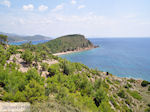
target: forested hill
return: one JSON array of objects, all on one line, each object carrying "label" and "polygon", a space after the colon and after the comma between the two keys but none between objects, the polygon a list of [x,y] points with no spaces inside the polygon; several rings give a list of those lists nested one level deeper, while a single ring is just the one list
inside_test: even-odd
[{"label": "forested hill", "polygon": [[8,38],[7,38],[9,42],[20,41],[30,41],[43,40],[48,40],[53,39],[51,37],[47,37],[42,35],[35,35],[31,36],[29,35],[25,36],[12,33],[8,33],[0,32],[0,34],[7,35]]},{"label": "forested hill", "polygon": [[72,51],[79,50],[87,48],[94,48],[94,45],[82,35],[76,34],[72,35],[69,35],[63,36],[47,42],[48,43],[45,43],[43,44],[50,48],[52,53],[64,52],[68,51]]}]

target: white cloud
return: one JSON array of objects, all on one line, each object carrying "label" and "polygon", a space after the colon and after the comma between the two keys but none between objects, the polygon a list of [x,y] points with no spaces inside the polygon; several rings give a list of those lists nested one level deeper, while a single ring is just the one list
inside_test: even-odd
[{"label": "white cloud", "polygon": [[135,14],[132,14],[124,16],[124,18],[129,19],[137,17],[137,15]]},{"label": "white cloud", "polygon": [[59,4],[61,5],[57,5],[53,10],[52,8],[52,12],[55,12],[63,9],[64,8],[64,4]]},{"label": "white cloud", "polygon": [[75,5],[77,3],[76,0],[72,0],[71,3],[71,4]]},{"label": "white cloud", "polygon": [[85,5],[82,5],[78,6],[78,10],[79,9],[85,8]]},{"label": "white cloud", "polygon": [[20,24],[25,24],[25,21],[21,18],[19,19],[18,19]]},{"label": "white cloud", "polygon": [[35,7],[31,4],[27,5],[25,5],[23,6],[23,10],[28,11],[32,11],[34,8]]},{"label": "white cloud", "polygon": [[48,6],[44,5],[40,5],[38,9],[40,11],[44,11],[48,10]]},{"label": "white cloud", "polygon": [[11,2],[7,0],[3,0],[5,1],[0,2],[0,4],[5,6],[10,7],[11,6]]}]

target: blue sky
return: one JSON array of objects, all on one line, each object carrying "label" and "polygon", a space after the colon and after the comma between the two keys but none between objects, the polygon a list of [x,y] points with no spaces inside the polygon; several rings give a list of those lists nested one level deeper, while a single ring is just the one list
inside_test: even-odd
[{"label": "blue sky", "polygon": [[83,34],[89,37],[150,37],[150,0],[0,0],[0,31],[4,32],[21,34],[24,35],[29,35],[40,34],[53,37],[58,36],[69,34]]}]

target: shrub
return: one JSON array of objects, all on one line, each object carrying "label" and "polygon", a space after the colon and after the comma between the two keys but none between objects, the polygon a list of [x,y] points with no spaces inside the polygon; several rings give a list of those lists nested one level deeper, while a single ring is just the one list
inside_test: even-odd
[{"label": "shrub", "polygon": [[130,79],[126,81],[129,81],[131,83],[135,83],[135,79],[131,79],[133,78]]},{"label": "shrub", "polygon": [[132,87],[132,85],[128,83],[124,86],[124,87],[128,89]]},{"label": "shrub", "polygon": [[58,99],[62,99],[66,97],[67,97],[67,96],[69,92],[67,88],[65,87],[61,87],[63,88],[59,88],[61,89],[59,90],[57,95],[56,98]]},{"label": "shrub", "polygon": [[34,56],[32,52],[28,50],[24,50],[26,51],[22,53],[21,58],[25,60],[24,61],[28,64],[31,64],[34,59]]},{"label": "shrub", "polygon": [[16,54],[17,52],[17,47],[13,45],[12,45],[8,48],[8,52],[11,54]]},{"label": "shrub", "polygon": [[148,108],[143,111],[145,112],[150,112],[150,108]]},{"label": "shrub", "polygon": [[148,91],[150,91],[150,85],[148,88]]},{"label": "shrub", "polygon": [[35,69],[31,69],[27,71],[26,76],[26,81],[31,82],[29,81],[33,79],[36,80],[38,83],[43,84],[43,80],[45,79],[41,78],[41,76],[37,73],[39,72]]},{"label": "shrub", "polygon": [[41,63],[41,66],[43,71],[47,71],[48,69],[48,63]]},{"label": "shrub", "polygon": [[24,92],[23,90],[26,100],[32,103],[35,101],[41,101],[45,99],[46,98],[45,95],[45,90],[44,86],[39,84],[36,80],[32,79],[29,83],[30,84],[26,85]]},{"label": "shrub", "polygon": [[124,98],[126,97],[125,91],[124,90],[120,90],[119,93],[117,93],[119,97]]},{"label": "shrub", "polygon": [[119,106],[116,102],[112,96],[110,97],[109,98],[110,102],[112,103],[115,108],[119,109],[120,107]]},{"label": "shrub", "polygon": [[138,100],[141,100],[142,98],[138,92],[136,91],[127,90],[128,93],[134,98]]},{"label": "shrub", "polygon": [[95,97],[94,100],[97,107],[99,107],[99,106],[102,101],[106,100],[107,96],[107,95],[103,87],[101,86],[96,92],[94,96]]},{"label": "shrub", "polygon": [[72,73],[73,73],[73,64],[71,64],[68,62],[64,62],[63,65],[63,70],[64,74],[68,75]]},{"label": "shrub", "polygon": [[148,106],[149,107],[150,107],[150,103],[146,105]]},{"label": "shrub", "polygon": [[9,65],[8,63],[6,67],[12,70],[17,69],[19,69],[19,65],[15,64],[17,63],[10,62]]},{"label": "shrub", "polygon": [[146,87],[149,83],[150,85],[150,82],[143,80],[141,84],[142,87]]},{"label": "shrub", "polygon": [[60,70],[59,64],[55,64],[51,65],[48,69],[48,73],[49,71],[50,76],[53,76],[59,72]]},{"label": "shrub", "polygon": [[45,51],[41,51],[40,55],[42,58],[43,59],[47,59],[47,52]]},{"label": "shrub", "polygon": [[100,112],[114,112],[114,110],[112,110],[110,104],[108,102],[104,101],[103,101],[99,107]]}]

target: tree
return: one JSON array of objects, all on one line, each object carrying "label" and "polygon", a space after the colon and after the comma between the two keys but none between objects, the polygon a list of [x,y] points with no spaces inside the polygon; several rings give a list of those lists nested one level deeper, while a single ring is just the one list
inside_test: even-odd
[{"label": "tree", "polygon": [[63,62],[62,61],[60,66],[62,67],[63,71],[64,74],[68,75],[72,73],[73,73],[74,69],[74,65],[69,62],[65,60]]},{"label": "tree", "polygon": [[8,42],[8,37],[6,35],[0,34],[0,44],[4,44]]},{"label": "tree", "polygon": [[27,50],[24,50],[26,51],[22,53],[21,58],[24,59],[27,64],[31,64],[34,59],[34,56],[31,51]]},{"label": "tree", "polygon": [[48,63],[41,63],[41,67],[43,71],[47,71],[48,69]]},{"label": "tree", "polygon": [[28,85],[26,85],[24,92],[24,94],[26,98],[26,100],[32,103],[35,101],[41,101],[45,99],[46,98],[45,95],[45,90],[44,86],[39,84],[36,80],[32,79],[32,81],[31,79]]},{"label": "tree", "polygon": [[47,52],[45,51],[41,51],[40,56],[43,58],[41,59],[46,59],[47,57]]},{"label": "tree", "polygon": [[107,95],[103,87],[102,86],[96,91],[94,100],[97,107],[100,107],[98,106],[102,103],[101,102],[106,100],[107,96]]},{"label": "tree", "polygon": [[17,47],[13,45],[9,46],[9,47],[7,51],[11,54],[16,54],[17,52]]},{"label": "tree", "polygon": [[54,76],[55,74],[59,73],[60,69],[59,64],[55,64],[51,65],[48,69],[48,71],[50,76]]},{"label": "tree", "polygon": [[150,82],[143,80],[141,84],[142,87],[146,87],[149,83],[150,85]]},{"label": "tree", "polygon": [[6,60],[8,60],[10,56],[10,53],[5,50],[7,49],[4,49],[4,46],[0,45],[0,65],[4,65],[6,62]]}]

